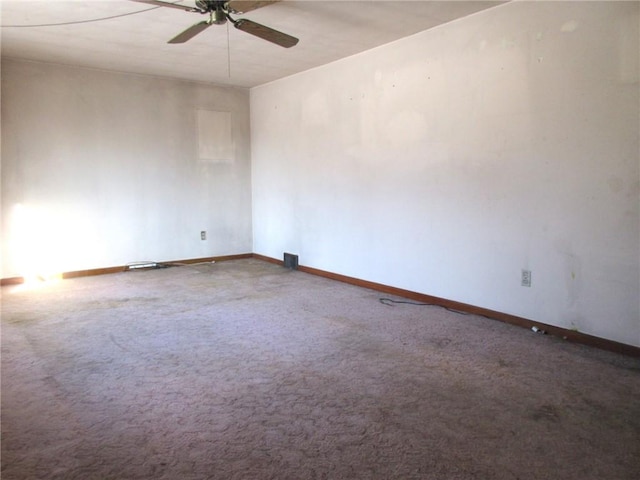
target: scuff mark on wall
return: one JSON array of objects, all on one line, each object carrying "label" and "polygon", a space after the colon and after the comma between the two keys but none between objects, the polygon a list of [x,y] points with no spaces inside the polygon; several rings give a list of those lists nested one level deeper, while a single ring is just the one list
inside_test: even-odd
[{"label": "scuff mark on wall", "polygon": [[564,22],[560,29],[561,32],[567,33],[571,33],[577,30],[579,26],[579,22],[575,20],[571,20]]},{"label": "scuff mark on wall", "polygon": [[572,307],[577,306],[582,290],[582,264],[581,260],[577,255],[570,253],[565,253],[564,257],[566,277],[567,295],[568,305]]}]

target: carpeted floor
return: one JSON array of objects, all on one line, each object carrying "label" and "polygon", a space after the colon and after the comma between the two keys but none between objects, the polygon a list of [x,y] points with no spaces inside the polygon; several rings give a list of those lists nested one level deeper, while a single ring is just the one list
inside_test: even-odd
[{"label": "carpeted floor", "polygon": [[380,303],[381,294],[252,259],[73,279],[31,288],[20,286],[2,288],[2,479],[121,479],[440,479],[447,480],[490,479],[635,480],[640,478],[640,360],[592,349],[477,316],[457,314],[438,307]]}]

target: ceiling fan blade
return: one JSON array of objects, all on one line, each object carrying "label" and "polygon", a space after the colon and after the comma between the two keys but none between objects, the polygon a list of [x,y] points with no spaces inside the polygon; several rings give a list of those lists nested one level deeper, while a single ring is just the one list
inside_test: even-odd
[{"label": "ceiling fan blade", "polygon": [[193,12],[200,12],[196,8],[183,5],[176,3],[172,3],[159,0],[130,0],[135,2],[148,4],[156,6],[167,7],[179,9],[186,11]]},{"label": "ceiling fan blade", "polygon": [[170,40],[169,39],[168,43],[173,44],[184,43],[203,31],[212,24],[207,21],[203,21],[193,25]]},{"label": "ceiling fan blade", "polygon": [[297,44],[299,40],[296,38],[268,27],[246,19],[240,19],[234,22],[234,26],[240,30],[281,46],[285,48],[290,48]]},{"label": "ceiling fan blade", "polygon": [[244,13],[260,8],[267,6],[274,3],[278,3],[280,0],[250,1],[252,0],[231,0],[227,2],[227,7],[231,13],[238,14]]}]

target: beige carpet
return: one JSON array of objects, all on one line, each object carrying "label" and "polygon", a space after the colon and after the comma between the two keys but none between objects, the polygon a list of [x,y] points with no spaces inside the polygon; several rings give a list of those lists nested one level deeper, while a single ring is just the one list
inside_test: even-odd
[{"label": "beige carpet", "polygon": [[437,307],[381,303],[378,293],[251,259],[73,279],[29,289],[21,286],[2,288],[2,479],[228,479],[560,479],[640,479],[640,360],[569,343],[481,317],[453,313]]}]

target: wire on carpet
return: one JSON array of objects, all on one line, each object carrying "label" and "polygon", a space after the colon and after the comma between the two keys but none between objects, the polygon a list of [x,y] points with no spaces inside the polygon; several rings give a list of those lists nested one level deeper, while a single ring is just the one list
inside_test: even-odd
[{"label": "wire on carpet", "polygon": [[447,307],[441,305],[430,303],[426,303],[418,302],[403,300],[395,300],[388,298],[379,298],[380,303],[389,306],[395,306],[395,304],[405,304],[417,306],[435,306],[439,307],[456,314],[465,315],[469,315],[469,313]]},{"label": "wire on carpet", "polygon": [[164,268],[168,268],[172,265],[166,263],[162,263],[153,261],[139,261],[135,262],[131,262],[125,265],[125,271],[140,270],[160,269]]},{"label": "wire on carpet", "polygon": [[167,262],[145,261],[138,261],[136,262],[131,262],[125,265],[125,271],[140,270],[144,270],[161,269],[173,267],[187,267],[194,268],[199,265],[212,265],[216,263],[215,261],[207,261],[190,263],[176,262]]}]

